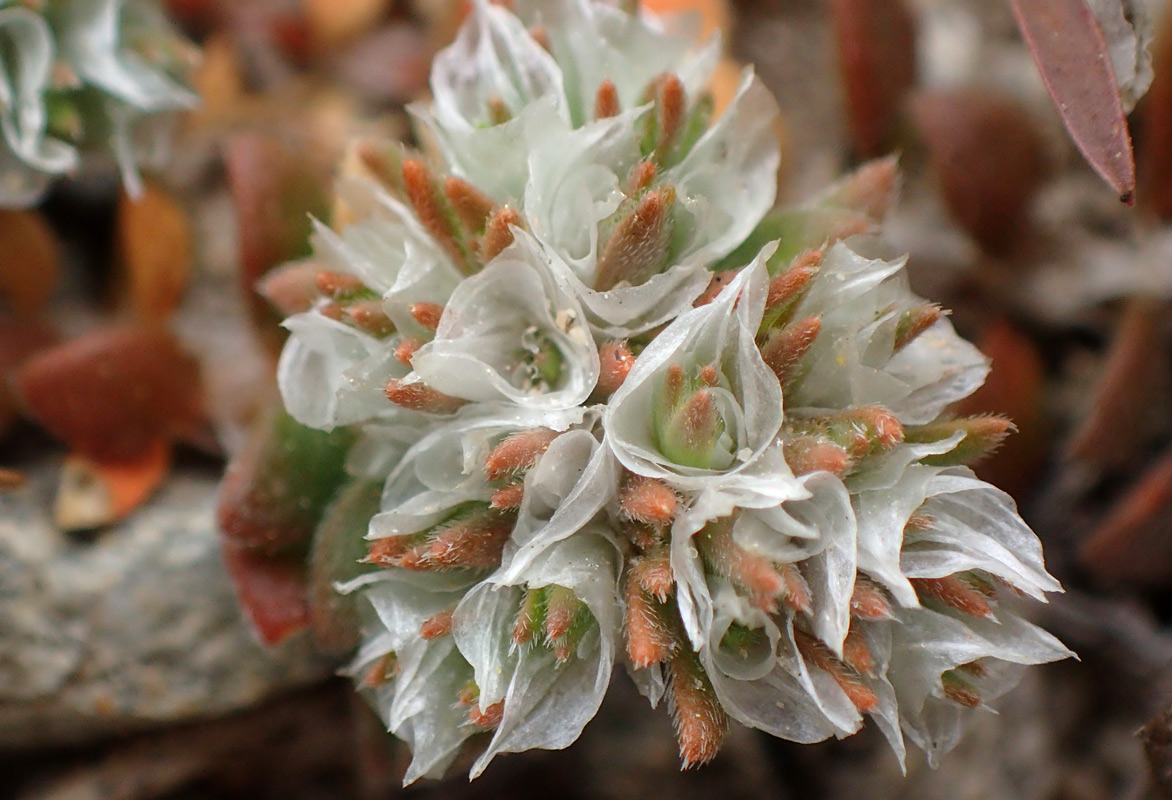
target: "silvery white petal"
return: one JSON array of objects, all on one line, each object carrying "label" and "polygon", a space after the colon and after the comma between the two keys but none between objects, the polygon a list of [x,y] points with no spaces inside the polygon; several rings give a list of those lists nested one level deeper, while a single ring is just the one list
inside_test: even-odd
[{"label": "silvery white petal", "polygon": [[472,675],[471,671],[449,636],[430,642],[420,640],[413,646],[425,654],[425,669],[411,671],[412,683],[396,688],[401,694],[411,690],[413,702],[418,711],[389,729],[409,745],[413,757],[404,777],[405,787],[422,777],[439,778],[455,758],[464,741],[479,731],[467,722],[467,710],[455,700]]},{"label": "silvery white petal", "polygon": [[746,239],[775,202],[780,155],[777,131],[780,115],[776,100],[749,68],[743,75],[737,92],[729,106],[715,123],[699,140],[682,162],[666,172],[665,181],[675,184],[688,224],[678,221],[691,236],[683,242],[680,260],[685,265],[697,264],[708,265],[728,254]]},{"label": "silvery white petal", "polygon": [[371,181],[349,177],[339,184],[338,195],[356,221],[338,233],[315,220],[313,242],[315,254],[329,269],[357,277],[368,287],[384,297],[383,308],[399,331],[412,334],[420,333],[419,325],[407,309],[411,303],[432,302],[443,305],[463,277],[446,252],[424,228],[412,211]]},{"label": "silvery white petal", "polygon": [[627,661],[624,665],[627,674],[631,679],[640,695],[647,699],[652,709],[657,709],[666,692],[667,683],[662,666],[658,664],[645,668],[637,669]]},{"label": "silvery white petal", "polygon": [[85,81],[100,88],[122,102],[142,111],[154,112],[195,107],[198,96],[175,81],[132,49],[124,46],[123,39],[137,28],[158,31],[166,28],[166,21],[160,9],[149,3],[138,0],[72,0],[64,6],[61,18],[61,53]]},{"label": "silvery white petal", "polygon": [[500,204],[517,205],[524,196],[528,173],[530,151],[547,139],[562,135],[571,128],[563,118],[556,97],[548,96],[534,101],[511,120],[494,126],[469,128],[463,126],[447,127],[428,109],[418,105],[408,107],[413,119],[437,145],[449,172],[468,181]]},{"label": "silvery white petal", "polygon": [[936,578],[973,569],[982,570],[1003,579],[1018,589],[1044,602],[1046,592],[1061,591],[1061,585],[1045,571],[1041,542],[1019,516],[1014,501],[1007,494],[976,478],[967,468],[956,468],[939,472],[928,481],[925,487],[926,500],[922,511],[932,519],[931,527],[923,531],[909,532],[905,539],[901,567],[903,574],[910,578]]},{"label": "silvery white petal", "polygon": [[816,700],[803,683],[781,664],[775,664],[766,676],[750,680],[738,680],[731,677],[722,665],[722,656],[711,647],[701,653],[704,665],[722,706],[735,719],[742,724],[794,742],[809,743],[821,741],[842,730],[830,722]]},{"label": "silvery white petal", "polygon": [[904,260],[865,259],[840,241],[829,249],[808,294],[795,313],[800,317],[819,315],[822,329],[804,360],[807,368],[787,398],[789,408],[842,408],[854,405],[877,404],[888,407],[906,424],[922,424],[937,418],[946,406],[976,390],[988,373],[987,360],[970,344],[958,338],[948,321],[943,319],[896,354],[894,350],[895,332],[901,312],[923,303],[907,289]]},{"label": "silvery white petal", "polygon": [[[482,708],[504,699],[503,717],[488,747],[472,769],[472,777],[478,775],[498,752],[516,752],[533,748],[560,749],[573,742],[598,709],[610,678],[619,628],[618,555],[615,545],[597,529],[578,533],[547,548],[517,576],[503,581],[504,569],[471,591],[457,608],[453,620],[453,638],[474,669]],[[535,646],[511,647],[511,633],[521,598],[519,587],[539,588],[551,584],[569,589],[586,604],[596,623],[580,642],[573,658],[560,665],[549,648]]]},{"label": "silvery white petal", "polygon": [[561,431],[581,422],[586,412],[582,407],[554,413],[546,413],[516,408],[489,407],[476,409],[437,426],[408,450],[387,480],[382,497],[382,512],[371,519],[370,538],[409,534],[424,530],[443,520],[456,506],[471,501],[488,502],[494,490],[482,470],[490,450],[510,433],[542,427]]},{"label": "silvery white petal", "polygon": [[[598,354],[581,308],[572,297],[561,289],[548,272],[548,259],[553,258],[526,232],[515,230],[516,242],[477,274],[463,281],[452,294],[433,340],[418,350],[411,359],[415,375],[432,387],[449,395],[479,402],[505,401],[524,407],[548,409],[573,408],[586,400],[597,382],[599,370]],[[553,347],[560,362],[559,375],[551,386],[532,361],[542,356],[542,347]]]},{"label": "silvery white petal", "polygon": [[803,480],[803,486],[814,495],[809,499],[789,503],[798,507],[793,513],[806,516],[821,533],[822,550],[803,562],[803,573],[812,592],[813,633],[837,655],[842,656],[842,646],[851,624],[850,604],[854,589],[857,562],[857,527],[849,496],[839,479],[828,473],[815,473]]},{"label": "silvery white petal", "polygon": [[524,197],[526,218],[534,235],[561,256],[584,285],[593,285],[598,245],[598,225],[616,211],[624,197],[619,183],[642,158],[635,136],[635,121],[642,111],[637,109],[549,137],[531,150],[529,158],[529,178]]},{"label": "silvery white petal", "polygon": [[906,773],[906,744],[902,733],[899,704],[894,688],[886,677],[890,666],[892,650],[892,624],[884,621],[876,623],[859,622],[874,668],[874,676],[864,675],[860,676],[878,699],[876,707],[869,714],[888,742],[900,765],[902,771]]},{"label": "silvery white petal", "polygon": [[572,430],[555,439],[537,465],[526,475],[524,493],[516,527],[506,547],[497,580],[507,583],[519,582],[536,557],[553,545],[584,529],[616,496],[618,479],[617,468],[609,448],[600,445],[593,434],[585,430]]},{"label": "silvery white petal", "polygon": [[[46,136],[47,112],[44,103],[44,94],[48,89],[53,60],[55,55],[52,31],[41,15],[17,5],[0,9],[0,40],[7,46],[6,69],[0,72],[0,127],[7,145],[22,163],[38,170],[57,174],[76,168],[78,153],[71,146]],[[3,173],[4,183],[0,191],[5,196],[35,195],[38,187],[22,175],[23,169],[14,164]]]},{"label": "silvery white petal", "polygon": [[419,631],[424,621],[440,612],[452,608],[476,581],[475,577],[459,571],[445,572],[415,572],[404,570],[380,570],[364,574],[339,586],[339,591],[345,594],[358,592],[374,613],[371,636],[378,636],[385,646],[384,652],[401,650],[420,640]]},{"label": "silvery white petal", "polygon": [[924,750],[933,764],[958,741],[960,730],[960,707],[944,699],[940,675],[947,671],[980,659],[996,659],[988,663],[987,675],[980,687],[982,698],[991,699],[1012,687],[1018,675],[1018,670],[996,668],[999,660],[1019,665],[1038,664],[1069,657],[1071,653],[1050,635],[1012,614],[1004,614],[1000,623],[967,616],[962,620],[928,609],[901,609],[896,612],[898,624],[893,627],[893,653],[888,677],[898,695],[903,731]]},{"label": "silvery white petal", "polygon": [[369,423],[362,426],[358,438],[347,455],[346,470],[349,475],[374,479],[385,479],[399,464],[408,450],[440,423],[424,415],[405,411],[401,414],[397,413],[387,420]]},{"label": "silvery white petal", "polygon": [[720,54],[719,38],[714,37],[702,47],[696,48],[692,43],[699,40],[697,20],[658,19],[650,15],[631,15],[608,5],[588,0],[519,0],[515,5],[518,15],[530,24],[543,26],[548,32],[554,59],[562,66],[571,116],[577,126],[591,118],[598,88],[605,79],[614,82],[622,108],[628,109],[643,104],[649,83],[664,72],[674,72],[680,77],[688,93],[693,96],[704,88]]},{"label": "silvery white petal", "polygon": [[302,424],[315,428],[328,429],[373,418],[393,410],[383,392],[389,379],[402,377],[408,370],[395,359],[392,346],[341,322],[330,319],[316,312],[306,312],[286,319],[284,325],[291,333],[279,360],[277,376],[282,398],[289,413]]},{"label": "silvery white petal", "polygon": [[454,42],[435,56],[431,76],[434,116],[446,129],[467,130],[493,124],[491,105],[501,102],[514,117],[540,98],[552,97],[560,111],[564,107],[562,74],[557,62],[532,37],[524,24],[508,10],[481,0],[475,0],[473,12],[462,27]]},{"label": "silvery white petal", "polygon": [[[777,500],[786,499],[795,493],[785,480],[773,480],[774,473],[753,475],[753,467],[773,441],[782,423],[782,398],[777,379],[763,361],[754,339],[762,314],[767,276],[764,264],[772,250],[767,248],[750,267],[733,279],[713,302],[683,313],[642,351],[624,383],[611,399],[603,418],[608,440],[620,463],[636,474],[660,478],[683,490],[748,489],[778,493]],[[656,392],[668,368],[674,364],[696,369],[711,364],[731,383],[727,394],[733,405],[725,421],[730,464],[722,470],[676,465],[664,457],[651,426]]]},{"label": "silvery white petal", "polygon": [[915,591],[901,569],[900,560],[905,527],[912,514],[922,505],[927,495],[927,484],[941,470],[921,465],[913,465],[906,468],[894,486],[886,489],[862,492],[852,497],[858,528],[858,568],[885,586],[900,605],[911,607],[920,605]]},{"label": "silvery white petal", "polygon": [[791,618],[786,624],[779,642],[779,663],[786,672],[798,681],[824,717],[835,728],[835,735],[839,737],[853,733],[862,726],[862,718],[850,699],[834,679],[824,671],[806,664],[805,660],[799,653],[794,636],[793,623]]}]

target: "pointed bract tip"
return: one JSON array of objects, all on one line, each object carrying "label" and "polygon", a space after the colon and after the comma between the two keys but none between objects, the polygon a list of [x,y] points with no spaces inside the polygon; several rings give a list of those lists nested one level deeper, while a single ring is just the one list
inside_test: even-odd
[{"label": "pointed bract tip", "polygon": [[407,382],[403,380],[390,380],[383,391],[390,402],[407,409],[438,414],[451,414],[466,404],[465,400],[446,395],[421,382]]},{"label": "pointed bract tip", "polygon": [[511,434],[490,451],[484,462],[484,472],[487,478],[492,481],[500,480],[532,468],[540,457],[560,434],[556,431],[546,428],[537,428]]},{"label": "pointed bract tip", "polygon": [[594,110],[595,119],[603,119],[617,116],[622,111],[616,85],[608,79],[600,84],[596,96]]}]

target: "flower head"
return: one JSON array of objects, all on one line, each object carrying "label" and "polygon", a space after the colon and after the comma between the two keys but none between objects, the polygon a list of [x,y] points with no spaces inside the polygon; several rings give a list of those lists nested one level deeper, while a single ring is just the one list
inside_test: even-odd
[{"label": "flower head", "polygon": [[19,206],[34,203],[53,177],[77,169],[82,152],[111,146],[131,194],[138,192],[136,153],[145,139],[158,138],[158,114],[191,107],[197,99],[180,81],[192,61],[192,47],[170,29],[161,10],[150,0],[73,0],[67,3],[26,4],[4,3],[0,10],[0,37],[8,54],[0,74],[0,134],[0,205]]},{"label": "flower head", "polygon": [[618,658],[653,705],[666,698],[674,716],[685,767],[710,760],[733,721],[803,743],[849,734],[873,718],[902,762],[906,736],[935,757],[954,742],[961,717],[1006,690],[1017,667],[1067,656],[1059,642],[1020,619],[1018,592],[1038,599],[1060,587],[1044,570],[1039,544],[1005,496],[962,466],[994,446],[1009,426],[1003,419],[949,420],[946,408],[981,385],[988,365],[935,308],[910,293],[900,260],[868,259],[850,236],[877,230],[895,189],[894,161],[872,163],[805,206],[771,213],[777,158],[774,102],[750,73],[724,115],[713,121],[703,84],[714,53],[672,33],[672,23],[586,0],[477,4],[458,41],[436,59],[433,106],[415,112],[438,146],[433,161],[408,153],[343,189],[351,222],[337,231],[317,227],[320,301],[292,320],[279,380],[289,411],[310,426],[365,425],[352,467],[385,480],[381,511],[368,524],[368,562],[382,568],[345,586],[370,606],[366,640],[353,669],[392,731],[415,749],[408,780],[440,772],[474,733],[491,731],[473,774],[502,752],[568,746],[596,711]]}]

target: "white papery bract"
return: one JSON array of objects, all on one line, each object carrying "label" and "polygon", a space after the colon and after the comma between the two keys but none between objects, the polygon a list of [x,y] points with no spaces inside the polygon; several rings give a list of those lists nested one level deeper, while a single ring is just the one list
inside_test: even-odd
[{"label": "white papery bract", "polygon": [[985,380],[987,360],[908,287],[903,259],[870,258],[875,240],[840,240],[835,230],[876,227],[896,183],[893,160],[872,164],[799,209],[775,211],[777,105],[750,71],[715,121],[703,89],[717,50],[696,44],[679,25],[589,0],[515,0],[512,9],[478,0],[461,34],[435,61],[432,106],[413,109],[432,156],[404,154],[340,185],[348,224],[316,228],[313,259],[326,270],[320,302],[291,319],[278,381],[289,412],[311,426],[363,425],[349,468],[363,480],[384,479],[380,511],[368,522],[369,561],[383,569],[346,584],[369,607],[365,639],[353,670],[389,728],[414,749],[407,780],[440,774],[474,733],[485,733],[473,777],[500,753],[568,746],[596,712],[618,658],[654,706],[665,698],[674,715],[685,766],[712,759],[730,719],[801,743],[848,736],[873,719],[903,764],[908,739],[935,759],[956,741],[964,714],[1007,691],[1020,667],[1068,656],[1059,642],[1022,619],[1018,594],[1041,600],[1060,585],[1045,572],[1040,546],[1008,496],[977,478],[964,464],[994,448],[1010,425],[998,418],[949,419],[949,408]]},{"label": "white papery bract", "polygon": [[508,402],[517,406],[554,409],[579,407],[591,393],[598,378],[598,353],[584,316],[576,301],[558,285],[548,264],[550,257],[535,239],[518,230],[515,242],[480,272],[464,281],[454,292],[434,338],[417,352],[411,361],[416,375],[430,386],[453,397],[480,402]]},{"label": "white papery bract", "polygon": [[185,70],[188,46],[170,28],[161,10],[150,0],[80,0],[46,4],[43,10],[9,0],[0,4],[0,39],[7,55],[0,73],[0,127],[4,140],[0,152],[0,206],[22,207],[36,202],[53,177],[77,169],[83,152],[108,149],[118,162],[129,191],[138,195],[140,186],[136,163],[140,140],[158,138],[160,114],[193,107],[198,98],[176,77]]}]

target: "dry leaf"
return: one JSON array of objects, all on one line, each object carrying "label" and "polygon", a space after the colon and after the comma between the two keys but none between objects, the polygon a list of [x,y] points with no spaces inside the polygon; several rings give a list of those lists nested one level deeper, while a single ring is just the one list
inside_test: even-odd
[{"label": "dry leaf", "polygon": [[952,216],[989,252],[1001,255],[1011,249],[1026,225],[1028,207],[1043,175],[1042,146],[1030,115],[1013,100],[984,89],[969,89],[918,93],[910,103],[912,122],[926,149],[935,177]]},{"label": "dry leaf", "polygon": [[181,434],[196,424],[201,414],[201,390],[198,364],[168,332],[138,325],[99,330],[37,354],[20,367],[13,382],[27,413],[76,452],[104,461],[139,458],[159,438]]},{"label": "dry leaf", "polygon": [[1147,587],[1167,585],[1172,578],[1172,453],[1168,453],[1148,470],[1138,483],[1118,501],[1080,549],[1079,560],[1083,567],[1100,581],[1107,583],[1127,582]]},{"label": "dry leaf", "polygon": [[26,210],[0,210],[0,251],[3,255],[3,267],[0,271],[0,301],[6,301],[19,316],[30,317],[36,315],[43,307],[56,286],[59,268],[59,253],[54,233],[39,212]]},{"label": "dry leaf", "polygon": [[171,447],[165,440],[159,439],[150,444],[138,458],[122,461],[100,462],[76,453],[67,456],[64,464],[54,509],[55,524],[62,530],[82,530],[105,526],[121,520],[148,499],[161,484],[168,472],[171,459]]},{"label": "dry leaf", "polygon": [[1009,0],[1012,9],[1046,86],[1071,137],[1088,162],[1125,203],[1133,205],[1136,179],[1131,142],[1120,94],[1107,46],[1098,23],[1084,0]]},{"label": "dry leaf", "polygon": [[872,158],[884,155],[890,150],[894,128],[906,95],[916,81],[916,50],[914,18],[903,0],[830,0],[830,17],[837,41],[843,81],[847,99],[847,114],[855,156],[860,159]]},{"label": "dry leaf", "polygon": [[1168,304],[1151,299],[1137,298],[1129,301],[1118,326],[1093,393],[1094,398],[1089,410],[1072,436],[1067,449],[1067,457],[1093,464],[1104,470],[1125,468],[1135,463],[1151,440],[1153,426],[1145,423],[1154,413],[1162,415],[1167,412],[1159,405],[1160,390],[1167,380],[1165,321],[1168,313]]},{"label": "dry leaf", "polygon": [[146,181],[142,195],[136,201],[123,192],[118,209],[118,239],[119,253],[131,306],[137,317],[145,322],[162,322],[169,318],[178,305],[190,275],[192,251],[191,233],[187,213],[174,197],[156,183]]},{"label": "dry leaf", "polygon": [[1155,74],[1150,90],[1140,107],[1142,131],[1140,158],[1141,200],[1164,220],[1172,220],[1172,14],[1168,14],[1165,19],[1156,41]]}]

